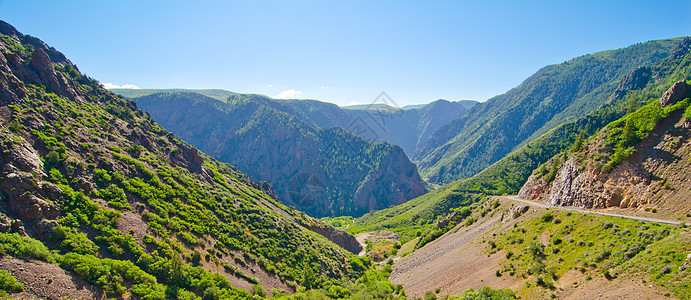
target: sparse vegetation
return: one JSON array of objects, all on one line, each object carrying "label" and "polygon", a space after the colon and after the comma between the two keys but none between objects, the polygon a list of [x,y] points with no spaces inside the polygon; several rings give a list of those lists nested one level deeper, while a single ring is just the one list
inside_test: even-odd
[{"label": "sparse vegetation", "polygon": [[[637,221],[607,217],[593,217],[589,215],[553,211],[549,213],[552,217],[562,219],[562,223],[546,222],[543,217],[548,213],[543,213],[540,218],[528,219],[520,222],[518,228],[513,228],[505,234],[498,235],[488,242],[487,251],[493,252],[500,248],[506,252],[503,272],[514,270],[516,276],[534,277],[534,288],[539,287],[549,290],[553,288],[555,280],[573,268],[590,277],[599,275],[609,280],[613,279],[619,274],[639,274],[640,270],[647,270],[657,267],[657,272],[647,272],[652,279],[661,280],[677,297],[685,298],[685,275],[678,273],[678,268],[686,258],[682,255],[674,256],[678,253],[686,253],[691,250],[680,227],[650,223],[645,224]],[[666,270],[675,276],[670,276],[654,263],[659,255],[670,257],[662,262],[675,264]],[[664,249],[673,256],[643,250],[647,249]],[[550,242],[545,245],[539,242],[541,236],[550,235]],[[522,242],[516,242],[519,237],[531,241],[526,244]],[[560,247],[567,239],[572,246]],[[647,266],[635,265],[645,262]]]}]

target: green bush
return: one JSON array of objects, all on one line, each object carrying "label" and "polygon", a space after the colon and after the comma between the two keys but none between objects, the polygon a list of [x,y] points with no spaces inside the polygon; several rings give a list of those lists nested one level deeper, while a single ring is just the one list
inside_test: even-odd
[{"label": "green bush", "polygon": [[131,207],[127,200],[127,197],[123,189],[114,184],[109,184],[108,188],[100,190],[98,193],[99,196],[105,200],[106,200],[109,206],[121,209],[131,210]]},{"label": "green bush", "polygon": [[448,299],[467,300],[482,300],[486,299],[501,300],[516,299],[515,292],[508,288],[501,290],[494,290],[487,286],[485,286],[476,291],[470,288],[465,291],[459,296],[452,296]]},{"label": "green bush", "polygon": [[9,255],[20,258],[27,258],[36,259],[48,262],[52,262],[54,259],[50,251],[40,241],[27,237],[22,236],[17,233],[0,233],[0,253]]},{"label": "green bush", "polygon": [[12,293],[15,293],[24,291],[24,286],[23,284],[18,282],[15,277],[11,275],[8,271],[4,270],[0,270],[0,290]]},{"label": "green bush", "polygon": [[99,169],[95,169],[97,170],[94,170],[93,180],[99,187],[103,188],[107,186],[111,182],[112,178],[112,176],[110,176],[106,170]]},{"label": "green bush", "polygon": [[546,222],[544,223],[551,222],[553,220],[554,216],[549,212],[546,212],[542,214],[540,218],[542,222]]},{"label": "green bush", "polygon": [[106,291],[108,294],[121,295],[128,291],[125,287],[126,282],[132,284],[132,293],[144,299],[165,299],[165,291],[163,286],[157,283],[156,278],[140,269],[129,261],[123,261],[108,259],[100,259],[92,255],[83,255],[75,253],[68,253],[63,256],[59,262],[61,268],[68,270],[72,270],[87,281]]},{"label": "green bush", "polygon": [[73,228],[61,226],[54,227],[50,237],[52,240],[58,244],[63,253],[68,253],[72,252],[82,254],[87,254],[96,255],[99,249],[97,245],[87,237],[84,233],[78,232]]}]

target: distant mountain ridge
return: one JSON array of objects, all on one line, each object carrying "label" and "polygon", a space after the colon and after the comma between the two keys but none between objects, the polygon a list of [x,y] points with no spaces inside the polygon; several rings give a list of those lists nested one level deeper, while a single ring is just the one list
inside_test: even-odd
[{"label": "distant mountain ridge", "polygon": [[400,107],[392,106],[396,103],[382,103],[378,102],[340,107],[334,104],[317,100],[301,99],[273,99],[267,96],[259,94],[243,94],[222,90],[210,89],[206,90],[184,89],[110,89],[115,93],[133,99],[138,97],[157,93],[188,92],[199,94],[225,102],[231,101],[237,97],[252,99],[268,104],[279,110],[296,116],[306,123],[318,128],[341,127],[371,142],[385,141],[400,146],[409,157],[440,127],[460,117],[479,102],[471,100],[449,101],[441,98],[427,104],[411,105]]},{"label": "distant mountain ridge", "polygon": [[399,147],[385,142],[372,143],[339,127],[323,128],[317,125],[329,121],[330,113],[323,114],[324,119],[319,119],[310,107],[318,106],[323,113],[327,109],[341,111],[337,106],[315,101],[302,101],[295,105],[294,101],[277,100],[258,95],[233,95],[223,102],[196,93],[184,92],[152,94],[133,98],[141,109],[147,112],[165,127],[219,160],[230,163],[256,180],[268,181],[273,187],[282,201],[314,216],[334,216],[345,215],[358,216],[373,210],[381,209],[404,202],[425,193],[425,186],[416,169]]},{"label": "distant mountain ridge", "polygon": [[544,67],[515,88],[505,93],[475,106],[458,119],[443,126],[420,146],[412,157],[420,169],[421,175],[431,182],[444,183],[474,175],[514,150],[559,125],[583,116],[605,103],[624,77],[637,68],[655,64],[666,56],[682,41],[678,39],[652,41],[620,49],[601,52],[576,58],[561,64]]},{"label": "distant mountain ridge", "polygon": [[191,92],[199,94],[219,100],[224,101],[229,97],[237,94],[237,93],[225,90],[219,89],[181,89],[183,88],[175,89],[128,89],[119,88],[115,89],[110,89],[110,91],[116,94],[121,95],[125,97],[133,97],[147,95],[164,92]]}]

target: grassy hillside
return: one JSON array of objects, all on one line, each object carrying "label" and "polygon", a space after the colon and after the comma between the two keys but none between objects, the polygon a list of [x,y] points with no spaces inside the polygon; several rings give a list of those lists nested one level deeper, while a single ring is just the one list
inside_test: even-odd
[{"label": "grassy hillside", "polygon": [[[646,72],[635,70],[628,75],[612,94],[610,101],[589,114],[574,121],[563,124],[521,147],[469,179],[462,179],[446,185],[421,197],[411,200],[406,204],[370,213],[354,220],[348,230],[354,233],[373,230],[388,230],[401,234],[404,239],[411,239],[419,234],[424,237],[432,235],[426,240],[431,240],[448,231],[459,222],[465,221],[456,212],[468,205],[492,195],[517,194],[533,173],[554,177],[558,168],[546,163],[554,157],[582,149],[584,140],[597,133],[604,127],[611,123],[621,128],[617,131],[621,134],[627,117],[627,112],[631,114],[650,99],[656,102],[673,83],[682,79],[691,79],[689,64],[691,42],[687,38],[665,58],[655,65],[648,68]],[[617,142],[613,142],[608,149],[614,155]],[[451,218],[451,221],[439,227],[438,221]],[[639,114],[644,119],[651,116]]]},{"label": "grassy hillside", "polygon": [[185,92],[196,93],[204,96],[213,98],[221,101],[225,101],[232,96],[237,95],[237,93],[232,92],[220,89],[110,89],[110,91],[117,95],[120,95],[127,98],[136,97],[158,93]]},{"label": "grassy hillside", "polygon": [[688,300],[690,293],[688,269],[691,261],[686,255],[691,251],[689,229],[684,227],[566,211],[524,206],[524,204],[507,199],[495,199],[476,206],[466,220],[474,221],[458,223],[448,233],[411,253],[404,253],[393,265],[391,281],[404,287],[409,295],[419,297],[433,292],[439,296],[458,293],[467,289],[489,286],[495,289],[512,288],[521,299],[583,299],[600,298],[613,299],[675,297]]},{"label": "grassy hillside", "polygon": [[624,77],[639,67],[653,65],[661,61],[680,43],[681,39],[673,39],[647,42],[621,49],[602,52],[577,58],[558,65],[544,67],[517,87],[474,107],[460,118],[440,128],[413,156],[424,177],[435,183],[447,183],[460,178],[470,177],[496,162],[519,147],[566,122],[577,120],[603,105],[619,85]]},{"label": "grassy hillside", "polygon": [[[267,289],[275,289],[274,295],[310,289],[337,287],[334,298],[347,297],[356,292],[369,293],[365,288],[376,282],[389,290],[381,292],[392,297],[398,293],[391,284],[372,279],[355,283],[355,279],[364,274],[369,264],[302,226],[317,221],[286,207],[268,195],[270,191],[228,165],[213,160],[165,130],[131,102],[119,98],[105,89],[96,81],[85,76],[60,53],[35,38],[23,35],[4,22],[0,26],[0,84],[0,159],[3,167],[0,174],[0,246],[5,260],[14,257],[56,265],[112,297],[130,295],[144,299],[195,298],[248,298],[267,295]],[[2,290],[12,293],[27,285],[2,271]],[[40,290],[40,286],[32,286],[30,291]]]},{"label": "grassy hillside", "polygon": [[[487,252],[491,255],[497,253],[503,257],[500,261],[501,267],[496,270],[496,276],[513,276],[525,278],[525,282],[518,291],[531,298],[558,292],[557,286],[571,287],[580,285],[587,286],[591,280],[615,281],[619,277],[631,277],[661,286],[680,299],[687,299],[691,297],[690,274],[679,268],[687,261],[686,255],[691,249],[688,228],[607,217],[565,212],[541,212],[538,217],[528,218],[519,218],[512,227],[506,226],[493,237],[487,239]],[[564,282],[563,278],[568,278],[569,282]]]}]

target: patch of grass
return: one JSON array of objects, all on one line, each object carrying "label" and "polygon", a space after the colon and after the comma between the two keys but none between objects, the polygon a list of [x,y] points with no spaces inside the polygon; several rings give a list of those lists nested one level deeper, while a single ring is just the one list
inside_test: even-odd
[{"label": "patch of grass", "polygon": [[18,282],[15,277],[11,275],[8,271],[4,270],[0,270],[0,291],[10,292],[11,293],[15,293],[24,291],[24,285]]},{"label": "patch of grass", "polygon": [[[643,272],[648,273],[650,280],[666,288],[673,294],[680,299],[691,299],[691,272],[688,270],[682,271],[678,268],[685,263],[686,257],[691,251],[691,238],[687,230],[679,228],[678,230],[674,230],[665,238],[648,246],[645,251],[641,251],[638,255],[623,263],[614,270],[620,273],[628,272],[630,273]],[[662,270],[666,268],[664,272]]]},{"label": "patch of grass", "polygon": [[[553,281],[571,269],[579,270],[592,278],[596,269],[607,278],[614,278],[617,274],[646,272],[662,285],[669,288],[672,293],[681,298],[687,297],[684,289],[688,290],[691,277],[677,270],[691,250],[691,242],[679,240],[684,236],[682,227],[609,217],[554,211],[542,214],[539,218],[525,219],[516,227],[508,229],[502,234],[496,234],[488,243],[487,251],[491,253],[494,248],[502,248],[507,252],[504,269],[516,269],[516,274],[535,277],[531,289],[538,288],[551,289],[554,285]],[[671,266],[668,273],[661,273],[660,263]],[[549,244],[543,245],[539,242],[541,237],[550,236]],[[530,241],[527,245],[515,242],[520,238]],[[549,221],[557,217],[563,221],[558,223]],[[648,271],[655,267],[655,271]]]},{"label": "patch of grass", "polygon": [[25,258],[36,259],[48,262],[54,261],[54,256],[42,242],[29,237],[22,236],[17,233],[0,233],[0,254],[13,256],[19,258]]}]

